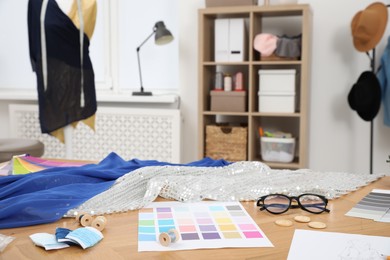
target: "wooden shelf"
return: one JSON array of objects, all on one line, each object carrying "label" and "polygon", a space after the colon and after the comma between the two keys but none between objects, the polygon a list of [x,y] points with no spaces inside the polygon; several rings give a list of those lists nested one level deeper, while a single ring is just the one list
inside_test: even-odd
[{"label": "wooden shelf", "polygon": [[[309,72],[311,28],[311,13],[310,6],[306,4],[297,5],[220,7],[200,9],[198,13],[199,17],[199,127],[199,139],[198,152],[199,158],[204,158],[206,149],[205,144],[206,137],[205,133],[206,125],[218,123],[244,124],[248,125],[247,150],[247,159],[261,161],[258,126],[266,127],[270,125],[280,127],[282,131],[293,133],[296,140],[297,151],[293,163],[283,163],[265,162],[273,168],[281,168],[294,169],[307,167],[308,113]],[[258,73],[259,69],[295,69],[297,78],[296,95],[298,107],[294,113],[264,113],[258,112],[258,102],[259,80]],[[247,92],[246,99],[246,110],[242,112],[216,111],[210,111],[210,92],[213,88],[212,84],[215,73],[221,69],[229,72],[238,70],[243,71],[245,88]],[[214,62],[214,35],[215,31],[214,24],[215,20],[220,18],[244,18],[246,32],[245,39],[246,53],[243,60],[238,62]],[[253,38],[260,33],[270,33],[269,29],[276,32],[297,32],[302,35],[302,41],[301,56],[299,60],[283,59],[275,59],[261,60],[260,55],[253,47]]]}]

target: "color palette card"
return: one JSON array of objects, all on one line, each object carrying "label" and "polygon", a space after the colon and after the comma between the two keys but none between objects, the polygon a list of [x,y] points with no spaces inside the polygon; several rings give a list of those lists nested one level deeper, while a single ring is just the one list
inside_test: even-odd
[{"label": "color palette card", "polygon": [[[154,202],[139,211],[138,232],[138,251],[167,251],[209,248],[241,247],[273,247],[272,244],[239,202],[208,202],[191,203],[171,202]],[[162,246],[159,241],[159,235],[163,232],[167,232],[171,229],[176,229],[180,236],[178,241],[171,243],[167,246]]]},{"label": "color palette card", "polygon": [[386,190],[374,189],[366,196],[353,207],[350,211],[345,214],[347,216],[357,217],[371,219],[378,221],[388,222],[390,218],[389,216],[390,206],[390,190]]}]

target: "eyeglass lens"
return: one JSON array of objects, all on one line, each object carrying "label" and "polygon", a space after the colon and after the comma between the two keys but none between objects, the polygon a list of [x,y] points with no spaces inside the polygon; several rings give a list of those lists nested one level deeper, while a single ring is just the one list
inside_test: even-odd
[{"label": "eyeglass lens", "polygon": [[314,195],[303,195],[299,197],[299,202],[303,208],[304,207],[307,210],[314,213],[319,213],[324,211],[326,207],[326,203],[321,197]]},{"label": "eyeglass lens", "polygon": [[266,197],[265,196],[263,203],[264,203],[264,207],[269,211],[275,213],[280,213],[284,212],[288,210],[290,206],[290,200],[288,197],[281,195],[270,195]]}]

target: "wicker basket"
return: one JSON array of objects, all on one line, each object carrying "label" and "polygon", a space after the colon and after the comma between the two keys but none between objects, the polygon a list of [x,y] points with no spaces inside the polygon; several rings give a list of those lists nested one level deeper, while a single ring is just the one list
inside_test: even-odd
[{"label": "wicker basket", "polygon": [[247,160],[247,127],[233,126],[228,126],[206,125],[206,156],[215,159],[224,159],[228,161],[243,161]]}]

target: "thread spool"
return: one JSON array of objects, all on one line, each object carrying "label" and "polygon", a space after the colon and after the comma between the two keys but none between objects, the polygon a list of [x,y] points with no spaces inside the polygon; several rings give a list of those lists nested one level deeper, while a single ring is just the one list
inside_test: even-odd
[{"label": "thread spool", "polygon": [[179,241],[180,237],[180,235],[176,229],[171,229],[167,232],[164,232],[159,235],[159,240],[161,245],[165,246],[169,246],[171,243],[175,243],[175,242]]},{"label": "thread spool", "polygon": [[217,72],[215,76],[215,82],[214,89],[220,91],[224,90],[223,89],[223,83],[224,79],[223,78],[224,76],[222,72]]},{"label": "thread spool", "polygon": [[99,216],[95,218],[92,222],[91,226],[100,231],[102,231],[105,227],[107,223],[107,219],[106,218],[102,216]]},{"label": "thread spool", "polygon": [[238,91],[242,91],[243,89],[243,73],[241,72],[237,72],[235,76],[235,82],[234,80],[235,85],[234,83],[235,86],[234,90]]},{"label": "thread spool", "polygon": [[82,213],[76,216],[76,219],[82,226],[86,227],[84,226],[90,226],[92,221],[92,216],[87,213]]},{"label": "thread spool", "polygon": [[232,78],[230,74],[225,74],[224,81],[224,91],[232,91]]}]

